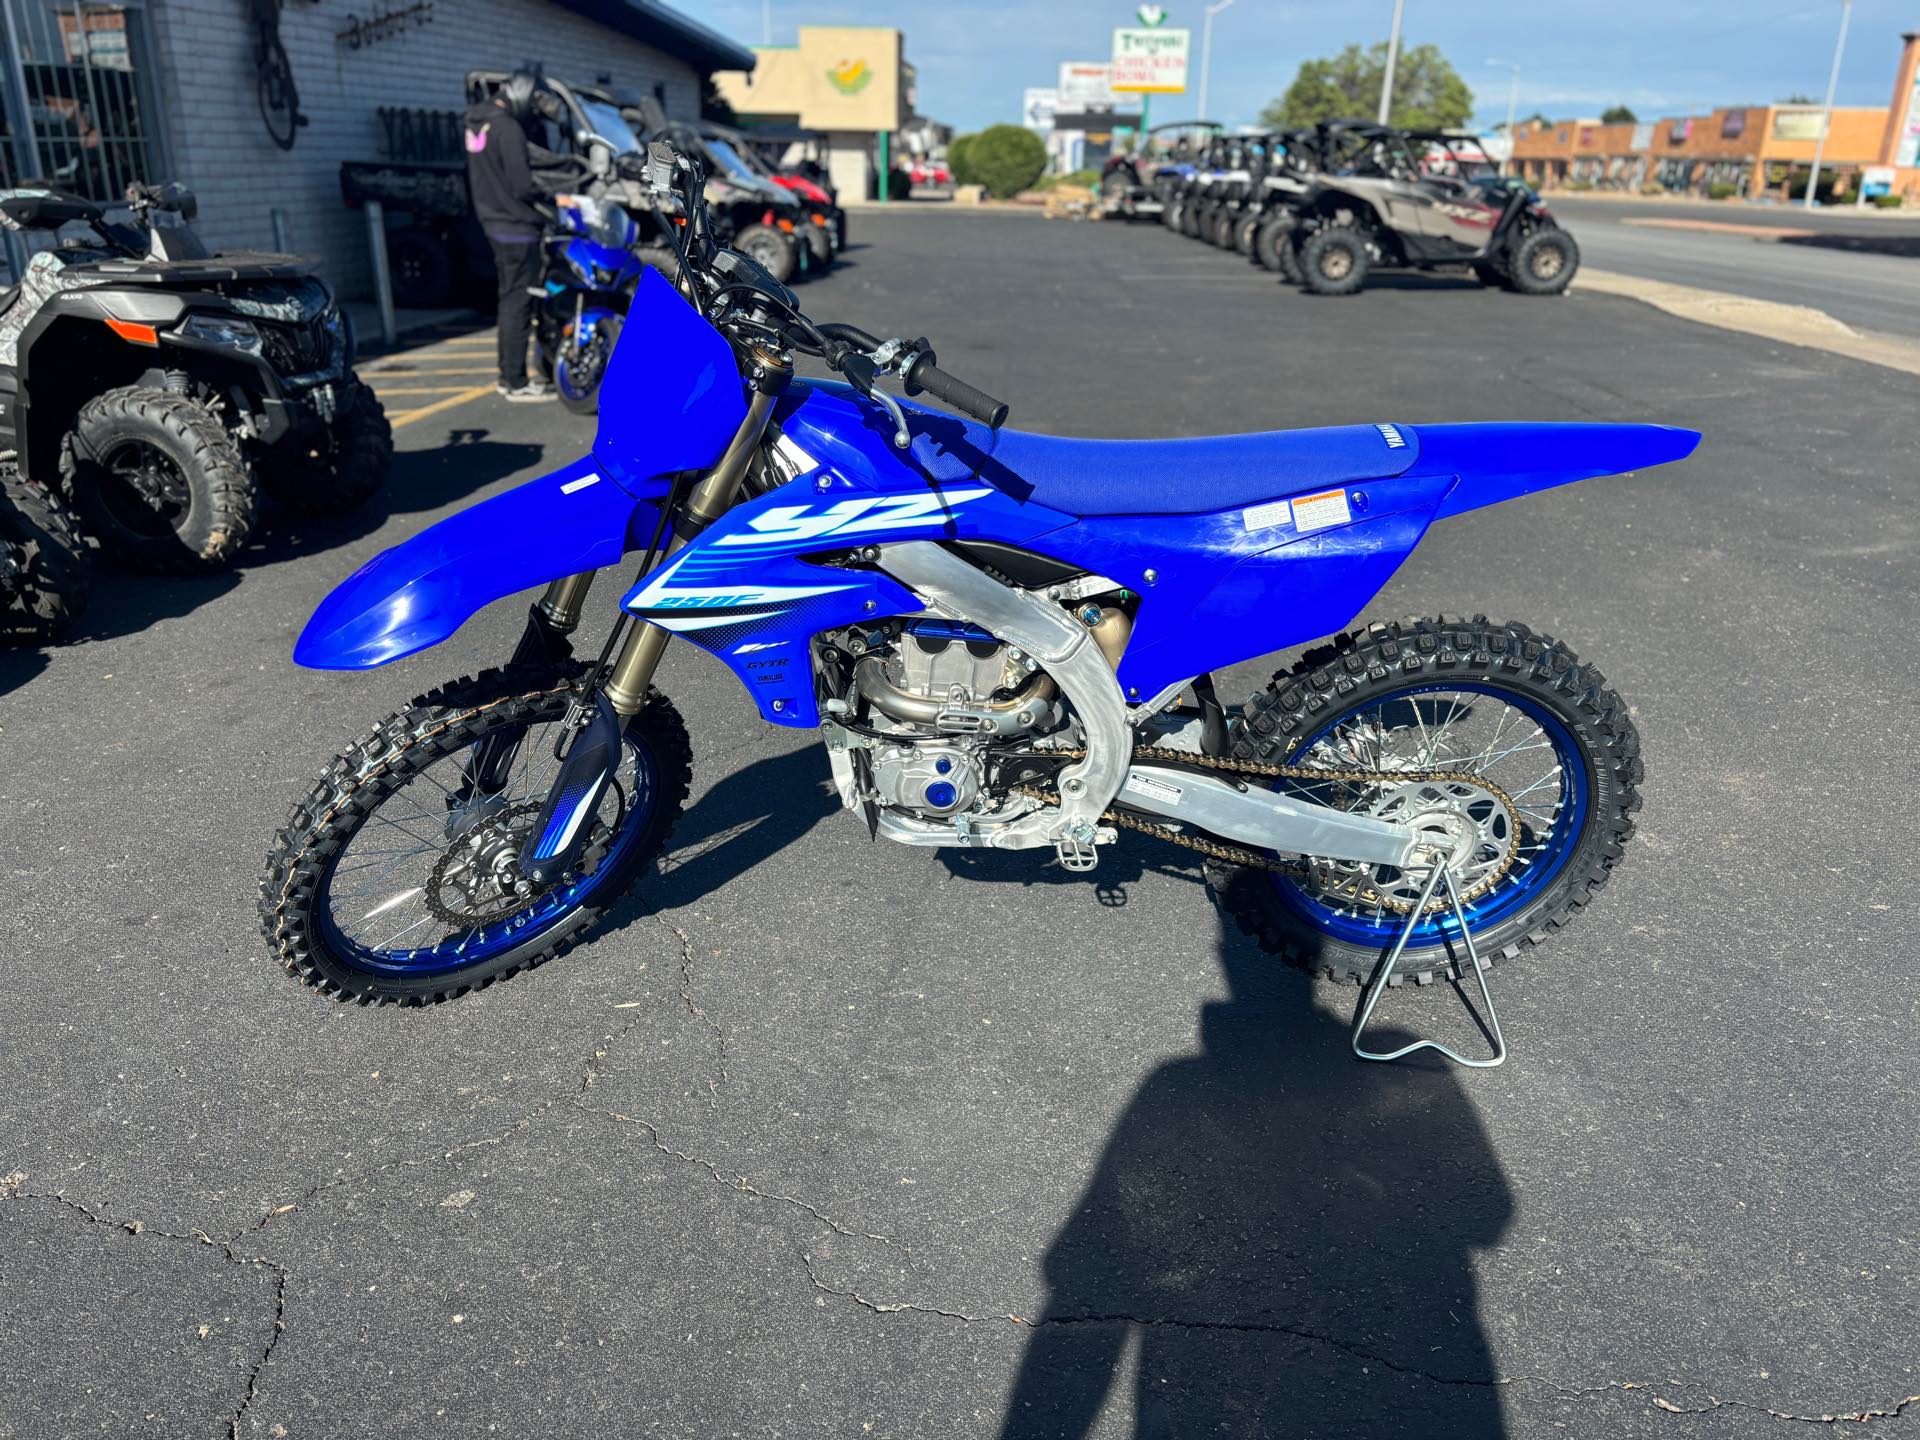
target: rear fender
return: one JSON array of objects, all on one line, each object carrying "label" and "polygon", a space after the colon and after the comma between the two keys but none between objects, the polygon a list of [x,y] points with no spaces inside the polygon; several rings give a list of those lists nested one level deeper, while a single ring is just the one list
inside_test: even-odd
[{"label": "rear fender", "polygon": [[651,536],[666,483],[658,483],[652,495],[638,497],[603,475],[591,459],[584,459],[461,511],[375,557],[331,592],[315,611],[296,644],[293,657],[299,665],[319,669],[367,669],[390,663],[442,642],[490,602],[565,576],[609,566]]},{"label": "rear fender", "polygon": [[1413,475],[1451,475],[1457,478],[1433,518],[1443,519],[1568,483],[1673,462],[1691,455],[1701,439],[1699,432],[1677,427],[1643,424],[1484,423],[1415,426],[1420,453]]}]

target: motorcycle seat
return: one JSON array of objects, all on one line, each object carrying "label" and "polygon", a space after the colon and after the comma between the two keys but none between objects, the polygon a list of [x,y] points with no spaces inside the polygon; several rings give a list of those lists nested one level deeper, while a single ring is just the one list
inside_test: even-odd
[{"label": "motorcycle seat", "polygon": [[1072,515],[1199,514],[1245,506],[1308,490],[1392,477],[1405,473],[1419,456],[1419,437],[1412,426],[1382,424],[1313,428],[1193,438],[1122,440],[1069,438],[988,427],[915,407],[913,453],[930,476],[941,483],[972,481],[990,484],[1013,498]]}]

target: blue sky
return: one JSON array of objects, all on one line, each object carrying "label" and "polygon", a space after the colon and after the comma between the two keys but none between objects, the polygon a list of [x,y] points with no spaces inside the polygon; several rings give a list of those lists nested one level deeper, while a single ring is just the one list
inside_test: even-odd
[{"label": "blue sky", "polygon": [[[1794,93],[1823,96],[1842,7],[1839,0],[1587,0],[1577,4],[1516,0],[1405,0],[1405,39],[1438,44],[1474,89],[1481,121],[1503,120],[1511,72],[1484,64],[1492,56],[1520,64],[1520,113],[1542,110],[1557,119],[1594,114],[1618,100],[1647,118],[1726,104],[1765,104]],[[801,23],[892,25],[904,30],[908,58],[919,68],[921,111],[964,129],[1018,119],[1023,88],[1052,85],[1059,61],[1105,58],[1114,25],[1130,23],[1134,5],[1125,0],[770,0],[774,42],[791,44]],[[1215,19],[1209,110],[1228,123],[1251,122],[1264,104],[1284,90],[1301,60],[1333,54],[1349,42],[1385,39],[1394,0],[1236,0]],[[1890,98],[1902,31],[1920,30],[1920,0],[1856,0],[1838,94],[1840,104],[1885,105]],[[763,0],[669,0],[677,9],[743,42],[761,40]],[[1171,23],[1194,30],[1193,80],[1197,87],[1202,0],[1163,0]],[[1154,121],[1193,116],[1193,90],[1181,97],[1154,97]]]}]

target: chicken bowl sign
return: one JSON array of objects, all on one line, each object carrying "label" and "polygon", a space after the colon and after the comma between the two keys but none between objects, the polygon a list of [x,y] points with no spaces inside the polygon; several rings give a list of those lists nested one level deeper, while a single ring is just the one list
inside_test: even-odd
[{"label": "chicken bowl sign", "polygon": [[1111,88],[1116,93],[1156,94],[1185,92],[1190,32],[1185,29],[1160,28],[1157,20],[1164,19],[1164,12],[1153,6],[1142,6],[1141,17],[1144,21],[1150,13],[1156,17],[1145,26],[1114,29]]}]

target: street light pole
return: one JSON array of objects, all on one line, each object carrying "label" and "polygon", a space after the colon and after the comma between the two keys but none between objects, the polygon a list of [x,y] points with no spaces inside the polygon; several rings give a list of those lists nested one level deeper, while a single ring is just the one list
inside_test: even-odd
[{"label": "street light pole", "polygon": [[1501,163],[1499,175],[1506,177],[1509,173],[1513,156],[1517,107],[1518,81],[1521,67],[1516,63],[1490,57],[1486,62],[1490,66],[1508,66],[1512,73],[1506,126],[1507,152]]},{"label": "street light pole", "polygon": [[1378,110],[1377,123],[1384,126],[1388,123],[1400,38],[1404,0],[1395,0],[1392,25]]},{"label": "street light pole", "polygon": [[771,11],[771,0],[763,0],[762,6],[763,32],[762,45],[771,46],[772,42]]},{"label": "street light pole", "polygon": [[1204,6],[1202,63],[1198,102],[1198,114],[1196,118],[1203,119],[1208,118],[1208,101],[1210,70],[1211,37],[1214,17],[1232,4],[1235,0],[1217,0]]},{"label": "street light pole", "polygon": [[1809,209],[1813,208],[1827,135],[1831,127],[1831,120],[1853,0],[1842,0],[1842,15],[1825,102],[1821,132],[1817,140],[1810,176],[1804,198],[1804,206]]}]

